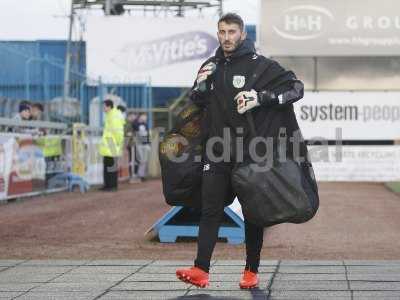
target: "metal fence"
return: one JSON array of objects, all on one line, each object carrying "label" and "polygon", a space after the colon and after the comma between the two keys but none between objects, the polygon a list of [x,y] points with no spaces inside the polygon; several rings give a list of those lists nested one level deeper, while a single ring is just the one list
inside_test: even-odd
[{"label": "metal fence", "polygon": [[[0,118],[0,202],[12,199],[61,191],[67,189],[72,190],[77,187],[83,192],[94,186],[103,184],[103,160],[98,150],[101,139],[102,129],[88,126],[84,124],[75,123],[72,127],[62,123],[35,121],[21,121],[4,118]],[[140,148],[140,144],[132,143],[126,138],[123,154],[118,160],[118,177],[120,181],[137,181],[141,174],[152,177],[160,177],[160,168],[158,160],[158,144],[162,133],[155,129],[150,132],[150,145],[145,145],[148,149]]]},{"label": "metal fence", "polygon": [[[109,84],[102,82],[101,78],[95,79],[90,78],[81,72],[84,68],[80,66],[71,68],[68,97],[64,99],[64,67],[63,63],[45,54],[43,58],[34,51],[27,51],[26,47],[22,49],[11,42],[7,43],[2,42],[0,46],[0,117],[13,117],[18,111],[18,106],[21,101],[39,102],[43,104],[45,120],[68,123],[76,122],[89,123],[91,113],[99,115],[96,120],[102,121],[102,101],[107,97],[112,95],[119,99],[120,103],[129,108],[150,109],[152,105],[152,97],[150,81],[130,84]],[[148,124],[152,125],[152,116],[150,115]],[[91,109],[91,105],[97,106],[97,109]],[[92,126],[100,126],[100,124],[92,124]]]}]

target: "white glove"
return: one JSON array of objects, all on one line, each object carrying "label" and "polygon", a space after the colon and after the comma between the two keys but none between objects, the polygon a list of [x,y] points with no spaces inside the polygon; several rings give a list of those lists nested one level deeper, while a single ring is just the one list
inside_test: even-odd
[{"label": "white glove", "polygon": [[203,82],[215,71],[216,67],[215,63],[211,62],[201,68],[198,73],[196,80],[197,86],[198,86]]},{"label": "white glove", "polygon": [[259,101],[258,100],[258,96],[257,92],[253,89],[249,91],[244,91],[240,92],[235,96],[234,100],[236,101],[237,105],[237,110],[239,114],[242,114],[251,109],[260,105]]}]

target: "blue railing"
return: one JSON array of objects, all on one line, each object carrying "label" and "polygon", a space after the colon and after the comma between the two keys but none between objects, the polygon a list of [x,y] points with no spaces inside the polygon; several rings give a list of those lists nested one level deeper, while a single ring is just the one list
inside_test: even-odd
[{"label": "blue railing", "polygon": [[[24,101],[41,102],[50,112],[47,117],[54,121],[61,120],[69,120],[61,116],[71,115],[65,110],[71,109],[71,105],[76,106],[80,114],[76,118],[72,118],[71,121],[78,121],[86,123],[89,121],[89,105],[94,98],[99,97],[102,99],[108,94],[118,95],[125,103],[128,108],[144,108],[148,109],[152,108],[152,95],[150,83],[117,84],[110,84],[104,83],[99,79],[96,80],[90,79],[84,74],[78,71],[83,67],[72,67],[70,74],[70,83],[69,98],[66,100],[71,102],[68,106],[64,103],[53,105],[56,102],[63,102],[64,86],[64,65],[58,60],[45,54],[44,57],[36,56],[39,52],[35,51],[34,47],[25,47],[22,49],[12,42],[8,43],[2,42],[0,45],[0,117],[11,117],[17,113],[19,102]],[[59,111],[51,113],[52,108],[56,107]],[[150,120],[151,125],[151,115]]]}]

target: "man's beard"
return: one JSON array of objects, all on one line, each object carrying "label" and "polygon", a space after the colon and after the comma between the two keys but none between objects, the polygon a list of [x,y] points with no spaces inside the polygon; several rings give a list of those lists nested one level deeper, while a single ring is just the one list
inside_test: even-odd
[{"label": "man's beard", "polygon": [[239,39],[238,40],[234,42],[232,50],[224,50],[224,48],[222,44],[221,47],[224,51],[225,53],[230,54],[231,54],[237,50],[242,43],[242,41],[243,40]]}]

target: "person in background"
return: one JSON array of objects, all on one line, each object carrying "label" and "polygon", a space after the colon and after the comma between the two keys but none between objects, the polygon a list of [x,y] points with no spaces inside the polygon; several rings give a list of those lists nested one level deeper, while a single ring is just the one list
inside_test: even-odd
[{"label": "person in background", "polygon": [[[26,101],[22,101],[19,105],[18,109],[18,113],[13,117],[13,120],[18,121],[30,121],[31,115],[31,107],[30,103]],[[37,129],[27,126],[22,126],[18,124],[19,125],[14,125],[8,129],[8,132],[12,132],[17,133],[34,135],[38,134],[38,133]]]},{"label": "person in background", "polygon": [[147,121],[147,114],[143,113],[139,115],[138,120],[136,124],[137,128],[136,137],[136,143],[138,166],[138,170],[137,174],[141,181],[145,180],[148,174],[148,162],[151,150],[150,146],[148,126]]},{"label": "person in background", "polygon": [[121,113],[124,118],[126,118],[126,107],[122,105],[118,105],[117,108]]},{"label": "person in background", "polygon": [[[39,135],[34,142],[41,148],[46,164],[46,172],[45,179],[47,188],[52,177],[54,177],[64,172],[64,165],[63,156],[65,147],[63,143],[63,139],[61,135],[51,134],[50,130],[45,128],[38,128]],[[44,114],[43,116],[44,108],[41,103],[33,103],[31,106],[31,121],[44,121]]]},{"label": "person in background", "polygon": [[15,115],[13,119],[16,120],[25,121],[29,121],[31,117],[31,107],[29,103],[25,101],[19,104],[19,110],[18,114]]},{"label": "person in background", "polygon": [[104,185],[100,190],[107,191],[116,191],[118,187],[118,157],[122,156],[124,140],[124,126],[125,122],[120,111],[116,108],[115,108],[112,100],[105,100],[104,103],[103,109],[105,113],[105,121],[102,138],[99,148],[100,155],[103,156],[103,173]]},{"label": "person in background", "polygon": [[43,111],[44,113],[44,108],[42,104],[40,103],[33,103],[31,106],[31,120],[42,121],[44,120]]},{"label": "person in background", "polygon": [[127,115],[126,122],[126,126],[127,130],[129,130],[132,134],[133,135],[136,133],[138,125],[137,124],[138,120],[138,116],[137,114],[133,112],[129,112]]},{"label": "person in background", "polygon": [[135,155],[134,150],[135,144],[134,140],[136,133],[136,128],[137,128],[136,124],[138,116],[133,112],[129,112],[126,119],[125,130],[126,146],[128,150],[129,156],[129,166],[130,164],[129,172],[130,178],[133,178],[137,171],[133,168],[136,166],[135,161]]}]

